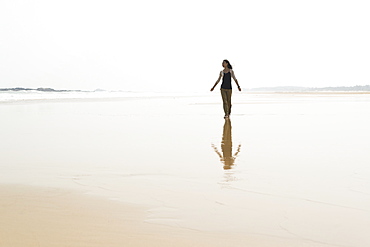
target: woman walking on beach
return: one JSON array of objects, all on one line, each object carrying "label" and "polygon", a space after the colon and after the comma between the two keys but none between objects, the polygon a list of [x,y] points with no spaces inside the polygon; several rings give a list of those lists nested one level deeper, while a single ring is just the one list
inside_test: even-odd
[{"label": "woman walking on beach", "polygon": [[225,118],[229,118],[231,111],[231,97],[232,93],[231,78],[233,78],[237,86],[239,91],[241,91],[240,85],[239,85],[237,80],[235,77],[234,72],[230,63],[228,60],[223,60],[222,66],[225,68],[220,72],[218,80],[216,82],[210,91],[213,91],[217,84],[220,82],[221,78],[222,78],[221,90],[221,94],[223,102],[223,106],[225,114]]}]

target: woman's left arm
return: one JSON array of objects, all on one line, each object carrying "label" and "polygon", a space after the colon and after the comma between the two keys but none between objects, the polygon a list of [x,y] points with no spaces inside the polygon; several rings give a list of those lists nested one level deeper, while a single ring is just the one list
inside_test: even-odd
[{"label": "woman's left arm", "polygon": [[241,89],[237,79],[236,78],[234,74],[234,72],[235,71],[231,70],[231,75],[237,85],[239,91],[241,91]]}]

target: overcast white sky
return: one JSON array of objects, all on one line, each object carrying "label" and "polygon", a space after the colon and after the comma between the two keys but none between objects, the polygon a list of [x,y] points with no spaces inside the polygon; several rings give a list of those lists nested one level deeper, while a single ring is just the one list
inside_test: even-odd
[{"label": "overcast white sky", "polygon": [[89,0],[0,0],[0,88],[11,87],[50,87],[60,89],[94,89],[156,91],[208,91],[217,79],[223,59],[228,59],[234,67],[236,77],[243,88],[274,86],[346,86],[370,84],[370,1],[344,0],[281,1],[260,0],[248,1],[188,0],[184,1],[168,0],[99,1]]}]

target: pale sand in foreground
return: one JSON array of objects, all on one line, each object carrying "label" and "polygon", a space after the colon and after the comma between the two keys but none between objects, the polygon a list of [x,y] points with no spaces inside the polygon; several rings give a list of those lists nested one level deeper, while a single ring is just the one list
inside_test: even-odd
[{"label": "pale sand in foreground", "polygon": [[73,192],[59,189],[3,185],[0,189],[0,217],[1,221],[0,228],[0,247],[46,246],[50,247],[65,246],[75,247],[86,246],[131,246],[135,247],[148,246],[226,246],[282,246],[286,247],[293,246],[328,246],[316,243],[304,244],[288,239],[284,240],[266,236],[225,234],[214,232],[204,232],[145,223],[145,209],[137,206],[123,204]]},{"label": "pale sand in foreground", "polygon": [[165,227],[153,227],[143,223],[145,209],[121,204],[58,189],[1,186],[0,195],[2,199],[0,206],[0,246],[116,246],[171,246],[175,243],[179,246],[189,246],[187,242],[175,234],[188,232],[186,231],[173,231]]}]

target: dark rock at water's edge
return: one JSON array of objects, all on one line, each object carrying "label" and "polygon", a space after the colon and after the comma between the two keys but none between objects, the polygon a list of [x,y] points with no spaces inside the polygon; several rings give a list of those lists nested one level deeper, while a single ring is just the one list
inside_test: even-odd
[{"label": "dark rock at water's edge", "polygon": [[48,92],[54,92],[57,91],[51,88],[38,88],[35,90],[39,91]]},{"label": "dark rock at water's edge", "polygon": [[48,92],[54,92],[57,91],[51,88],[38,88],[35,90],[39,91]]},{"label": "dark rock at water's edge", "polygon": [[35,89],[26,88],[22,88],[18,87],[16,88],[4,88],[0,89],[0,91],[31,91]]}]

